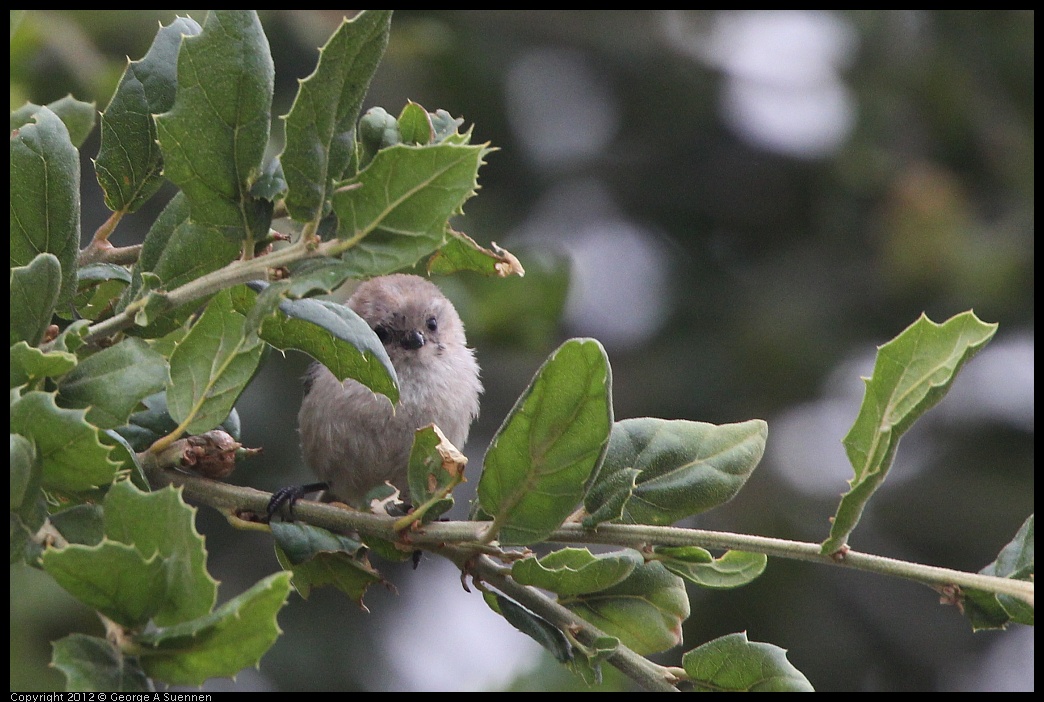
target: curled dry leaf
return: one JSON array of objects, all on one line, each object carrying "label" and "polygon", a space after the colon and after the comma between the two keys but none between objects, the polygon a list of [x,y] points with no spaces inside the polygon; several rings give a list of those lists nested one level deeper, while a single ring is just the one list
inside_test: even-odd
[{"label": "curled dry leaf", "polygon": [[238,450],[242,448],[241,444],[233,439],[229,434],[222,430],[212,430],[202,434],[190,436],[185,439],[182,450],[181,467],[192,471],[205,477],[218,480],[228,477],[234,470]]},{"label": "curled dry leaf", "polygon": [[467,457],[449,441],[438,426],[433,424],[432,426],[440,441],[436,448],[442,460],[442,467],[450,476],[463,478],[464,469],[468,461]]},{"label": "curled dry leaf", "polygon": [[491,242],[491,246],[495,255],[499,260],[494,266],[497,272],[500,277],[507,277],[514,274],[523,277],[526,273],[520,262],[513,254],[499,246],[496,242]]}]

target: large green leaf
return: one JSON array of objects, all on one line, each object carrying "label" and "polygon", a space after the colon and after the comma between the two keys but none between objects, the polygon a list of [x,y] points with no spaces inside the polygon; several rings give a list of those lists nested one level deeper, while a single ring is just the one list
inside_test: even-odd
[{"label": "large green leaf", "polygon": [[495,436],[486,454],[477,493],[481,510],[494,519],[494,530],[505,544],[528,544],[540,541],[561,524],[581,500],[587,480],[604,458],[612,423],[611,372],[607,356],[600,343],[592,339],[573,339],[564,343],[547,359],[516,403]]},{"label": "large green leaf", "polygon": [[78,492],[109,484],[116,476],[117,465],[109,457],[110,449],[99,440],[100,430],[86,421],[84,410],[63,409],[57,406],[54,393],[31,391],[21,396],[11,404],[10,428],[12,433],[21,434],[34,442],[42,468],[43,487],[63,492]]},{"label": "large green leaf", "polygon": [[80,237],[80,169],[78,152],[71,142],[67,128],[59,117],[47,107],[42,107],[34,115],[35,122],[12,131],[10,143],[10,266],[27,266],[40,253],[53,253],[61,265],[62,281],[58,304],[63,305],[72,300],[76,285],[76,261]]},{"label": "large green leaf", "polygon": [[108,491],[104,504],[104,531],[109,539],[134,546],[144,557],[157,553],[168,568],[169,591],[154,611],[154,621],[161,626],[178,623],[209,614],[216,601],[217,583],[206,570],[206,554],[203,536],[195,529],[194,520],[197,509],[184,503],[179,490],[169,487],[153,492],[143,492],[127,481],[119,481]]},{"label": "large green leaf", "polygon": [[254,197],[249,191],[262,172],[262,161],[269,138],[274,69],[267,39],[255,10],[211,10],[199,35],[184,38],[178,55],[177,92],[172,109],[155,117],[164,163],[164,175],[181,188],[191,203],[192,221],[210,225],[238,239],[259,240],[267,235],[272,212],[271,202]]},{"label": "large green leaf", "polygon": [[829,538],[822,545],[823,554],[832,554],[843,548],[859,520],[866,504],[885,479],[892,464],[900,438],[919,417],[944,397],[963,365],[988,343],[998,326],[984,323],[970,311],[955,316],[941,324],[936,324],[923,315],[894,339],[879,348],[872,376],[865,379],[866,392],[856,420],[843,442],[855,476],[849,481],[851,489],[843,496],[833,520]]},{"label": "large green leaf", "polygon": [[168,590],[167,569],[162,558],[156,552],[147,558],[135,546],[108,540],[104,540],[95,546],[72,544],[60,549],[48,549],[43,553],[42,567],[68,592],[82,602],[123,626],[137,628],[144,626],[166,599]]},{"label": "large green leaf", "polygon": [[671,573],[660,563],[650,562],[636,566],[624,580],[611,587],[598,592],[559,598],[562,604],[609,635],[619,638],[621,643],[642,656],[666,650],[682,642],[682,624],[690,613],[688,597],[682,579]]},{"label": "large green leaf", "polygon": [[358,242],[343,255],[354,277],[366,277],[388,273],[413,264],[434,251],[443,243],[448,220],[452,215],[460,213],[463,204],[477,189],[477,172],[489,150],[486,146],[443,142],[424,146],[396,145],[379,151],[367,167],[334,193],[332,202],[339,221],[338,237]]},{"label": "large green leaf", "polygon": [[622,419],[614,424],[605,461],[585,500],[585,507],[591,516],[583,522],[588,527],[611,518],[624,523],[666,525],[723,504],[734,497],[745,483],[763,455],[767,436],[767,424],[762,420],[720,425],[682,420],[667,420],[655,418]]},{"label": "large green leaf", "polygon": [[49,253],[41,253],[33,258],[26,266],[12,267],[10,271],[10,344],[25,340],[30,346],[38,345],[51,321],[62,283],[62,270],[57,257]]},{"label": "large green leaf", "polygon": [[101,119],[101,142],[95,167],[98,180],[103,190],[106,204],[112,210],[133,212],[162,186],[161,172],[163,165],[153,115],[166,112],[174,106],[177,84],[177,59],[183,36],[192,36],[200,33],[201,27],[192,19],[178,17],[169,25],[160,29],[146,55],[140,61],[130,61]]},{"label": "large green leaf", "polygon": [[268,576],[243,593],[227,602],[209,615],[180,624],[148,632],[139,637],[138,642],[147,649],[140,659],[142,666],[149,676],[171,684],[198,686],[211,677],[232,677],[247,666],[257,666],[261,657],[271,646],[281,632],[276,621],[276,615],[285,603],[290,589],[289,573],[282,572]]},{"label": "large green leaf", "polygon": [[130,338],[87,357],[60,380],[58,397],[64,407],[88,409],[86,419],[99,428],[110,429],[124,425],[143,399],[163,388],[167,377],[167,364],[165,359],[141,340]]},{"label": "large green leaf", "polygon": [[292,108],[286,116],[286,144],[281,161],[288,188],[286,206],[292,217],[301,221],[312,221],[320,217],[329,198],[333,181],[343,177],[355,149],[354,130],[364,98],[374,73],[387,45],[392,10],[370,10],[362,12],[351,21],[345,20],[320,51],[320,58],[314,73],[302,81]]},{"label": "large green leaf", "polygon": [[814,691],[806,677],[787,660],[785,650],[771,644],[749,641],[745,633],[737,633],[724,636],[704,644],[686,653],[682,659],[682,665],[696,689],[702,691],[716,691],[809,692]]},{"label": "large green leaf", "polygon": [[180,424],[187,422],[186,431],[191,434],[198,434],[214,428],[228,416],[240,394],[253,375],[260,361],[265,344],[255,334],[246,329],[246,318],[234,309],[231,291],[227,289],[214,296],[204,312],[185,338],[177,346],[170,358],[170,382],[167,388],[167,404],[170,415]]}]

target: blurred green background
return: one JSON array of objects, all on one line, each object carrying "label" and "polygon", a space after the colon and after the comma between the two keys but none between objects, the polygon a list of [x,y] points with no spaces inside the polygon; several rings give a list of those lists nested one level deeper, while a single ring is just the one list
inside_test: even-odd
[{"label": "blurred green background", "polygon": [[[686,524],[816,542],[826,537],[832,512],[851,472],[839,443],[855,417],[876,349],[924,313],[938,323],[966,309],[1001,327],[992,343],[966,367],[950,395],[903,439],[890,480],[872,502],[850,543],[858,550],[973,572],[991,562],[1033,509],[1034,14],[1027,11],[398,11],[393,20],[391,42],[366,102],[397,114],[408,99],[464,117],[476,138],[498,147],[480,174],[481,190],[456,226],[481,242],[495,241],[518,255],[528,273],[523,279],[489,281],[466,274],[438,281],[458,305],[483,369],[484,405],[468,446],[474,490],[484,447],[539,364],[565,337],[594,335],[604,343],[613,365],[615,417],[653,416],[723,423],[761,417],[770,423],[766,457],[735,501]],[[965,620],[924,586],[840,569],[771,559],[766,574],[746,588],[725,592],[692,590],[684,646],[656,658],[676,665],[682,651],[732,631],[781,646],[818,690],[1033,690],[1033,629],[972,634]],[[207,685],[207,690],[368,690],[587,689],[459,585],[459,573],[428,556],[418,568],[382,567],[398,593],[373,588],[366,598],[368,614],[335,592],[315,591],[307,602],[293,594],[279,621],[285,633],[255,670]],[[142,58],[158,27],[181,13],[203,21],[204,11],[11,11],[11,108],[72,95],[104,109],[129,57]],[[264,446],[264,455],[241,466],[231,480],[266,490],[309,479],[297,445],[296,415],[306,357],[274,355],[239,403],[246,446]],[[74,631],[101,633],[99,621],[38,572],[11,567],[11,690],[63,689],[62,675],[48,667],[51,641]],[[275,114],[285,114],[342,11],[260,11],[276,64]],[[233,531],[212,510],[198,513],[223,601],[277,568],[267,537]],[[97,130],[82,149],[85,238],[108,217],[89,159],[98,151]],[[114,244],[138,243],[171,192],[169,188],[118,227]],[[605,689],[628,688],[607,669]]]}]

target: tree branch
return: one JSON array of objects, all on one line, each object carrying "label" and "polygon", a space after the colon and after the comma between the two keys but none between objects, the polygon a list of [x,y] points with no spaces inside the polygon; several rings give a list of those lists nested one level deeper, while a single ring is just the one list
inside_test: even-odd
[{"label": "tree branch", "polygon": [[[595,530],[588,530],[577,524],[565,524],[550,535],[546,541],[557,543],[595,543],[630,547],[640,549],[651,544],[739,550],[839,567],[846,567],[910,580],[931,586],[953,585],[1017,597],[1032,607],[1034,600],[1034,582],[972,573],[894,559],[850,550],[839,558],[821,554],[819,543],[800,542],[760,536],[675,527],[613,524],[602,524]],[[271,493],[230,485],[160,467],[144,453],[140,455],[153,465],[147,467],[147,474],[154,483],[184,486],[186,496],[223,511],[265,513]],[[395,518],[340,508],[327,504],[301,500],[294,506],[297,520],[340,533],[357,532],[393,541],[402,537],[394,529]],[[483,537],[489,527],[489,522],[434,522],[409,532],[408,541],[411,546],[436,552],[445,545],[484,546]]]}]

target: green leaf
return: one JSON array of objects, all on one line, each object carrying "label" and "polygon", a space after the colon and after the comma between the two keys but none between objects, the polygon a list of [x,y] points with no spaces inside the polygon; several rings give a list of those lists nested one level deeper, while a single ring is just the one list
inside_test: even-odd
[{"label": "green leaf", "polygon": [[[190,206],[187,198],[180,192],[167,205],[153,224],[145,239],[132,283],[121,303],[121,309],[134,299],[144,297],[152,289],[171,290],[223,267],[238,258],[241,252],[241,242],[224,234],[216,228],[196,223],[189,219]],[[148,318],[148,329],[142,330],[144,335],[150,338],[166,335],[179,326],[201,305],[197,301],[180,308],[165,310]],[[144,279],[146,273],[151,275],[151,285],[146,285]]]},{"label": "green leaf", "polygon": [[493,439],[487,452],[477,495],[482,510],[494,518],[493,528],[501,543],[523,545],[540,541],[560,525],[582,499],[585,483],[604,458],[612,425],[611,370],[603,347],[594,339],[573,339],[564,343],[547,359],[516,403]]},{"label": "green leaf", "polygon": [[329,552],[342,552],[353,556],[358,555],[363,547],[362,543],[350,537],[334,533],[322,528],[296,522],[283,522],[273,521],[270,525],[275,544],[283,553],[288,563],[292,566],[306,562],[320,553]]},{"label": "green leaf", "polygon": [[172,109],[155,117],[166,177],[180,187],[190,201],[192,221],[216,227],[236,239],[254,241],[267,236],[272,210],[271,202],[253,197],[249,191],[262,172],[262,161],[269,138],[274,69],[268,42],[255,10],[216,10],[209,13],[200,34],[183,38],[178,58],[177,93]]},{"label": "green leaf", "polygon": [[11,266],[27,266],[40,253],[53,253],[61,265],[62,281],[57,305],[63,305],[71,301],[76,285],[76,264],[80,235],[80,177],[79,154],[71,142],[65,124],[49,109],[43,106],[34,116],[35,123],[25,125],[12,132],[10,143],[10,184]]},{"label": "green leaf", "polygon": [[178,54],[183,37],[200,34],[201,27],[192,19],[178,17],[167,27],[161,27],[146,55],[140,61],[130,61],[101,119],[101,142],[95,168],[98,180],[103,190],[106,204],[111,210],[133,212],[157,192],[163,182],[161,175],[163,164],[153,115],[166,112],[174,106],[177,87]]},{"label": "green leaf", "polygon": [[664,651],[682,642],[682,623],[689,615],[689,602],[683,581],[659,563],[651,562],[636,566],[626,580],[599,592],[560,599],[560,603],[607,634],[619,638],[622,644],[643,655]]},{"label": "green leaf", "polygon": [[745,585],[762,575],[767,565],[767,555],[730,550],[716,560],[704,549],[696,547],[670,547],[658,546],[653,549],[654,557],[665,565],[670,571],[695,584],[712,589],[729,589]]},{"label": "green leaf", "polygon": [[833,520],[829,538],[822,545],[823,554],[833,554],[845,546],[867,503],[886,477],[891,467],[900,438],[919,417],[944,397],[963,365],[988,343],[998,326],[984,323],[969,311],[955,316],[941,324],[934,323],[924,315],[894,339],[879,348],[872,376],[864,379],[866,391],[857,419],[843,442],[855,475],[849,482],[851,489],[843,496]]},{"label": "green leaf", "polygon": [[289,573],[282,572],[268,576],[240,595],[230,600],[209,615],[173,626],[148,632],[139,637],[139,643],[148,649],[140,659],[143,668],[149,676],[170,684],[198,686],[210,677],[232,677],[245,667],[258,665],[261,657],[271,646],[281,632],[276,621],[276,615],[285,603],[290,589]]},{"label": "green leaf", "polygon": [[66,690],[70,692],[131,692],[154,693],[154,688],[136,660],[124,657],[118,649],[106,639],[79,634],[72,634],[53,643],[52,666],[60,670],[66,677]]},{"label": "green leaf", "polygon": [[464,480],[463,474],[467,459],[458,448],[452,445],[434,424],[416,430],[407,470],[411,500],[415,508],[413,515],[422,518],[423,523],[429,523],[448,511],[455,505],[450,491]]},{"label": "green leaf", "polygon": [[749,641],[745,633],[737,633],[724,636],[706,643],[686,653],[682,659],[682,665],[696,689],[702,691],[813,692],[812,684],[786,659],[786,650],[770,644]]},{"label": "green leaf", "polygon": [[129,270],[121,265],[106,263],[93,263],[79,269],[77,273],[78,288],[74,303],[78,314],[82,317],[93,321],[109,315],[114,304],[131,282],[132,276]]},{"label": "green leaf", "polygon": [[601,663],[606,660],[619,649],[620,641],[614,637],[600,637],[582,650],[574,647],[574,656],[572,660],[566,663],[567,668],[581,679],[589,686],[602,685],[602,678]]},{"label": "green leaf", "polygon": [[293,571],[293,586],[303,598],[307,598],[312,588],[327,585],[334,586],[362,606],[362,599],[368,586],[382,581],[380,574],[369,564],[361,543],[346,536],[338,535],[321,528],[299,523],[271,522],[271,527],[276,546],[277,558],[285,569]]},{"label": "green leaf", "polygon": [[185,323],[171,332],[158,338],[150,340],[150,346],[156,351],[168,359],[178,344],[186,337],[191,327]]},{"label": "green leaf", "polygon": [[155,553],[146,558],[135,546],[104,540],[95,546],[72,544],[60,549],[47,549],[42,556],[42,567],[68,592],[80,601],[121,625],[131,628],[143,627],[166,600],[168,591],[167,570],[162,557]]},{"label": "green leaf", "polygon": [[[93,102],[87,103],[76,100],[70,94],[51,103],[46,106],[60,118],[68,130],[71,142],[76,148],[80,147],[93,130],[97,113]],[[33,117],[42,107],[32,103],[27,103],[23,107],[11,112],[11,131],[15,130],[30,122]]]},{"label": "green leaf", "polygon": [[24,394],[11,405],[10,432],[21,434],[34,442],[42,468],[43,487],[63,492],[77,492],[89,490],[111,483],[116,475],[116,464],[109,459],[109,449],[99,439],[99,430],[84,419],[85,411],[58,408],[53,393],[32,391]]},{"label": "green leaf", "polygon": [[361,168],[369,164],[378,151],[402,142],[397,119],[388,113],[381,107],[371,107],[359,121],[360,163]]},{"label": "green leaf", "polygon": [[170,382],[167,388],[167,402],[170,415],[180,424],[187,424],[186,431],[191,434],[198,434],[214,428],[228,416],[240,394],[254,374],[260,360],[264,345],[257,336],[246,330],[245,317],[234,309],[230,290],[226,289],[215,295],[200,318],[182,342],[178,344],[170,359]]},{"label": "green leaf", "polygon": [[533,613],[506,597],[498,593],[484,592],[483,596],[489,606],[504,617],[514,627],[534,640],[551,653],[554,658],[561,663],[565,663],[573,659],[573,648],[566,636],[556,627],[546,620]]},{"label": "green leaf", "polygon": [[62,351],[44,352],[35,347],[30,347],[24,340],[10,347],[11,388],[27,384],[34,384],[39,380],[46,377],[57,377],[63,375],[76,366],[77,361],[75,355]]},{"label": "green leaf", "polygon": [[274,201],[284,196],[287,190],[287,185],[280,158],[277,156],[264,165],[260,176],[251,187],[250,194],[257,198]]},{"label": "green leaf", "polygon": [[121,265],[108,263],[92,263],[80,268],[77,273],[78,282],[82,285],[86,283],[102,281],[115,280],[128,284],[131,282],[132,277],[130,271],[125,267]]},{"label": "green leaf", "polygon": [[[41,462],[37,459],[35,446],[26,437],[11,433],[10,438],[10,510],[12,528],[26,538],[36,534],[47,518],[47,508],[41,488],[42,478]],[[11,543],[11,563],[25,559],[27,543]]]},{"label": "green leaf", "polygon": [[[969,589],[964,591],[965,599],[964,610],[975,631],[988,628],[1003,629],[1013,622],[1029,625],[1035,624],[1033,607],[1020,599],[1006,594],[1000,595],[981,590]],[[1034,582],[1034,515],[1030,515],[1012,540],[1003,548],[995,561],[981,570],[981,574]]]},{"label": "green leaf", "polygon": [[34,492],[39,489],[40,477],[39,465],[36,459],[35,448],[31,441],[23,436],[12,433],[10,437],[10,509],[15,512],[21,507],[27,498],[32,498]]},{"label": "green leaf", "polygon": [[404,108],[397,121],[401,138],[403,143],[423,146],[433,142],[435,135],[431,117],[423,107],[411,101]]},{"label": "green leaf", "polygon": [[146,491],[151,490],[150,484],[144,472],[144,468],[140,458],[125,438],[112,429],[108,429],[99,434],[100,441],[110,448],[110,459],[118,464],[118,469],[127,474],[130,482],[140,489]]},{"label": "green leaf", "polygon": [[[158,439],[177,429],[177,424],[169,414],[166,401],[166,391],[146,397],[142,402],[144,409],[131,415],[126,425],[117,428],[115,432],[125,439],[133,451],[141,452],[146,450]],[[240,434],[240,424],[237,412],[233,409],[219,427],[228,433],[238,442]]]},{"label": "green leaf", "polygon": [[292,108],[286,116],[286,144],[281,160],[288,189],[285,206],[295,220],[310,222],[320,217],[330,196],[332,183],[344,176],[355,148],[354,129],[366,92],[387,45],[392,10],[369,10],[343,22],[320,51],[320,59],[313,74],[302,80]]},{"label": "green leaf", "polygon": [[90,322],[86,320],[76,320],[67,326],[57,337],[52,344],[52,348],[59,351],[73,353],[82,347],[85,342],[84,338],[89,331]]},{"label": "green leaf", "polygon": [[[189,220],[191,209],[189,201],[183,192],[178,192],[167,204],[152,224],[143,242],[136,267],[142,271],[155,272],[166,287],[171,287],[170,282],[178,280],[176,271],[162,271],[164,259],[169,257],[166,266],[176,266],[179,258],[194,258],[205,252],[205,246],[199,246],[194,252],[190,247],[186,247],[181,251],[175,250],[165,257],[165,252],[171,246],[178,228]],[[182,261],[182,265],[195,265],[195,261]],[[191,276],[186,276],[184,280],[192,280]]]},{"label": "green leaf", "polygon": [[291,276],[289,280],[291,286],[287,292],[287,296],[294,299],[305,298],[315,295],[324,295],[333,292],[348,280],[352,274],[350,267],[341,260],[327,257],[321,257],[296,261],[287,266]]},{"label": "green leaf", "polygon": [[143,492],[126,480],[115,484],[107,493],[104,505],[104,520],[105,534],[109,539],[134,546],[141,554],[148,556],[158,553],[162,562],[170,564],[168,577],[170,589],[166,597],[158,603],[154,613],[155,622],[161,626],[178,623],[208,614],[216,603],[217,583],[206,570],[206,554],[203,537],[195,529],[194,520],[197,509],[184,503],[180,490],[169,487],[153,492]]},{"label": "green leaf", "polygon": [[85,504],[74,506],[50,516],[50,522],[61,534],[70,543],[92,546],[100,544],[105,537],[104,528],[104,511],[100,505],[92,504]]},{"label": "green leaf", "polygon": [[[117,306],[117,311],[123,312],[129,304],[148,296],[151,291],[164,286],[162,279],[152,273],[177,228],[189,219],[190,207],[188,200],[182,192],[178,192],[167,204],[155,220],[146,235],[137,261],[132,268],[131,283],[124,292]],[[148,337],[164,336],[177,327],[177,322],[172,319],[160,325],[157,330],[134,330]],[[196,256],[179,259],[175,256],[171,256],[171,261],[186,265],[195,265],[198,254],[205,252],[205,249],[196,252]],[[238,258],[240,246],[237,242],[233,256]]]},{"label": "green leaf", "polygon": [[[623,419],[614,424],[605,460],[585,501],[585,507],[590,514],[614,518],[613,510],[605,510],[607,503],[623,504],[623,513],[617,520],[624,523],[667,525],[718,506],[732,499],[744,485],[763,455],[767,436],[767,424],[761,419],[732,424],[716,425],[700,422],[651,418]],[[584,519],[585,526],[594,526],[594,519]]]},{"label": "green leaf", "polygon": [[32,258],[28,265],[19,267],[12,267],[10,274],[10,345],[24,340],[31,346],[37,346],[41,341],[51,321],[58,298],[62,282],[62,269],[57,257],[49,253],[42,253]]},{"label": "green leaf", "polygon": [[[366,610],[362,600],[369,586],[383,581],[380,573],[373,568],[365,557],[354,557],[342,552],[321,552],[306,562],[292,566],[294,588],[303,598],[307,599],[313,587],[331,586],[335,587]],[[278,561],[289,569],[285,564],[282,553],[277,553]]]},{"label": "green leaf", "polygon": [[595,556],[587,548],[570,548],[556,550],[541,558],[529,557],[512,563],[512,577],[521,584],[538,587],[563,596],[572,596],[602,591],[622,581],[630,575],[634,568],[645,562],[639,552],[632,550],[615,551]]},{"label": "green leaf", "polygon": [[449,229],[446,243],[432,255],[427,264],[428,273],[444,275],[466,270],[474,271],[490,276],[506,277],[510,275],[525,276],[525,271],[516,257],[508,251],[498,246],[495,242],[491,242],[492,250],[484,248],[465,234]]},{"label": "green leaf", "polygon": [[352,378],[374,391],[386,396],[394,403],[398,401],[398,380],[393,366],[385,348],[368,324],[352,310],[344,305],[324,300],[306,299],[302,300],[283,300],[278,305],[278,313],[262,321],[260,333],[262,339],[281,350],[296,349],[308,354],[327,367],[340,380]]},{"label": "green leaf", "polygon": [[582,523],[586,528],[592,528],[603,522],[617,520],[623,516],[625,507],[634,493],[637,479],[641,474],[640,470],[625,467],[614,471],[602,471],[584,498],[586,509],[591,511],[583,518]]},{"label": "green leaf", "polygon": [[338,237],[358,242],[342,256],[353,268],[353,277],[368,277],[384,274],[412,265],[443,244],[448,218],[460,212],[463,204],[477,189],[477,172],[489,150],[486,146],[477,146],[443,143],[425,146],[396,145],[379,151],[367,167],[334,193],[332,202],[339,221]]},{"label": "green leaf", "polygon": [[103,429],[110,429],[124,425],[143,399],[165,387],[167,375],[167,361],[140,339],[128,338],[120,343],[87,357],[60,380],[58,397],[64,407],[88,409],[86,417],[89,422]]}]

